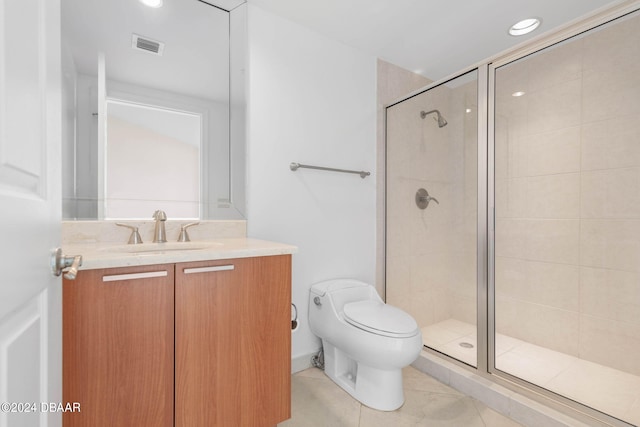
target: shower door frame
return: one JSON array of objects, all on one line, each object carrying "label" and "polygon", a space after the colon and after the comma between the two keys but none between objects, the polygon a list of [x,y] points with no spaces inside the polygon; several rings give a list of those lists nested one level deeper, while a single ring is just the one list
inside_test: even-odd
[{"label": "shower door frame", "polygon": [[487,334],[481,331],[487,331],[488,323],[488,273],[487,268],[488,264],[487,249],[488,245],[487,226],[487,182],[488,172],[487,167],[488,107],[488,70],[490,62],[484,61],[463,69],[460,71],[411,92],[407,95],[384,106],[383,125],[385,134],[384,143],[384,189],[383,193],[384,201],[384,299],[386,303],[387,269],[386,265],[387,253],[387,196],[388,192],[387,129],[387,109],[445,84],[468,73],[477,71],[477,108],[478,112],[477,123],[477,230],[476,240],[477,246],[476,252],[477,274],[476,302],[477,356],[476,367],[423,345],[423,350],[439,355],[460,366],[480,372],[481,368],[488,374],[489,347]]},{"label": "shower door frame", "polygon": [[544,34],[430,84],[405,96],[385,106],[384,122],[385,134],[385,187],[384,191],[385,275],[385,292],[386,288],[386,248],[387,182],[386,132],[387,108],[419,95],[467,73],[477,70],[478,133],[477,146],[477,325],[477,362],[475,367],[423,345],[425,351],[472,372],[482,377],[580,421],[596,426],[609,426],[632,427],[628,423],[559,394],[495,368],[495,168],[495,130],[493,125],[495,120],[495,72],[498,68],[596,28],[629,14],[640,11],[640,0],[629,0],[620,4],[597,10],[589,16],[571,22],[548,34]]}]

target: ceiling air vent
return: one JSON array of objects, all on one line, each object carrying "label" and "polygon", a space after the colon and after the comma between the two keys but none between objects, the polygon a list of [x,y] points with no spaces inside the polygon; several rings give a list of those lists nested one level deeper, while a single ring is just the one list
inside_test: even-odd
[{"label": "ceiling air vent", "polygon": [[163,51],[164,47],[164,43],[137,35],[138,34],[132,34],[132,48],[157,55],[162,56]]}]

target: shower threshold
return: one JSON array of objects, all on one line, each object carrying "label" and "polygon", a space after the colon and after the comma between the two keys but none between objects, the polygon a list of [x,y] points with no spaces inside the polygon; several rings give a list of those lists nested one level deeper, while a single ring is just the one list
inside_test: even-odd
[{"label": "shower threshold", "polygon": [[[526,342],[506,335],[496,334],[496,369],[505,372],[635,425],[640,425],[640,376],[635,375]],[[477,366],[476,353],[476,326],[456,319],[449,319],[422,328],[423,341],[426,346],[473,366]],[[464,343],[471,343],[474,347],[465,346]]]}]

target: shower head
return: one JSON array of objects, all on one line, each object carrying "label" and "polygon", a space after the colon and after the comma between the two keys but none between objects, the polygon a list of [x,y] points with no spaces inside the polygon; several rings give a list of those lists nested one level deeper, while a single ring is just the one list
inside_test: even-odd
[{"label": "shower head", "polygon": [[447,125],[448,122],[444,118],[439,111],[439,110],[435,109],[437,110],[432,110],[427,112],[423,111],[420,112],[420,115],[423,120],[428,114],[434,113],[438,116],[433,119],[438,122],[438,126],[441,128]]}]

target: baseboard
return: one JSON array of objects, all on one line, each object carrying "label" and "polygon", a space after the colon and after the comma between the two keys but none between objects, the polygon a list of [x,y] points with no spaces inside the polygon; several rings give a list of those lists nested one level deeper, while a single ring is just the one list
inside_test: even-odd
[{"label": "baseboard", "polygon": [[312,363],[311,361],[312,357],[316,355],[320,349],[319,348],[313,352],[306,354],[300,356],[292,357],[291,364],[291,373],[293,374],[307,369],[312,367]]}]

